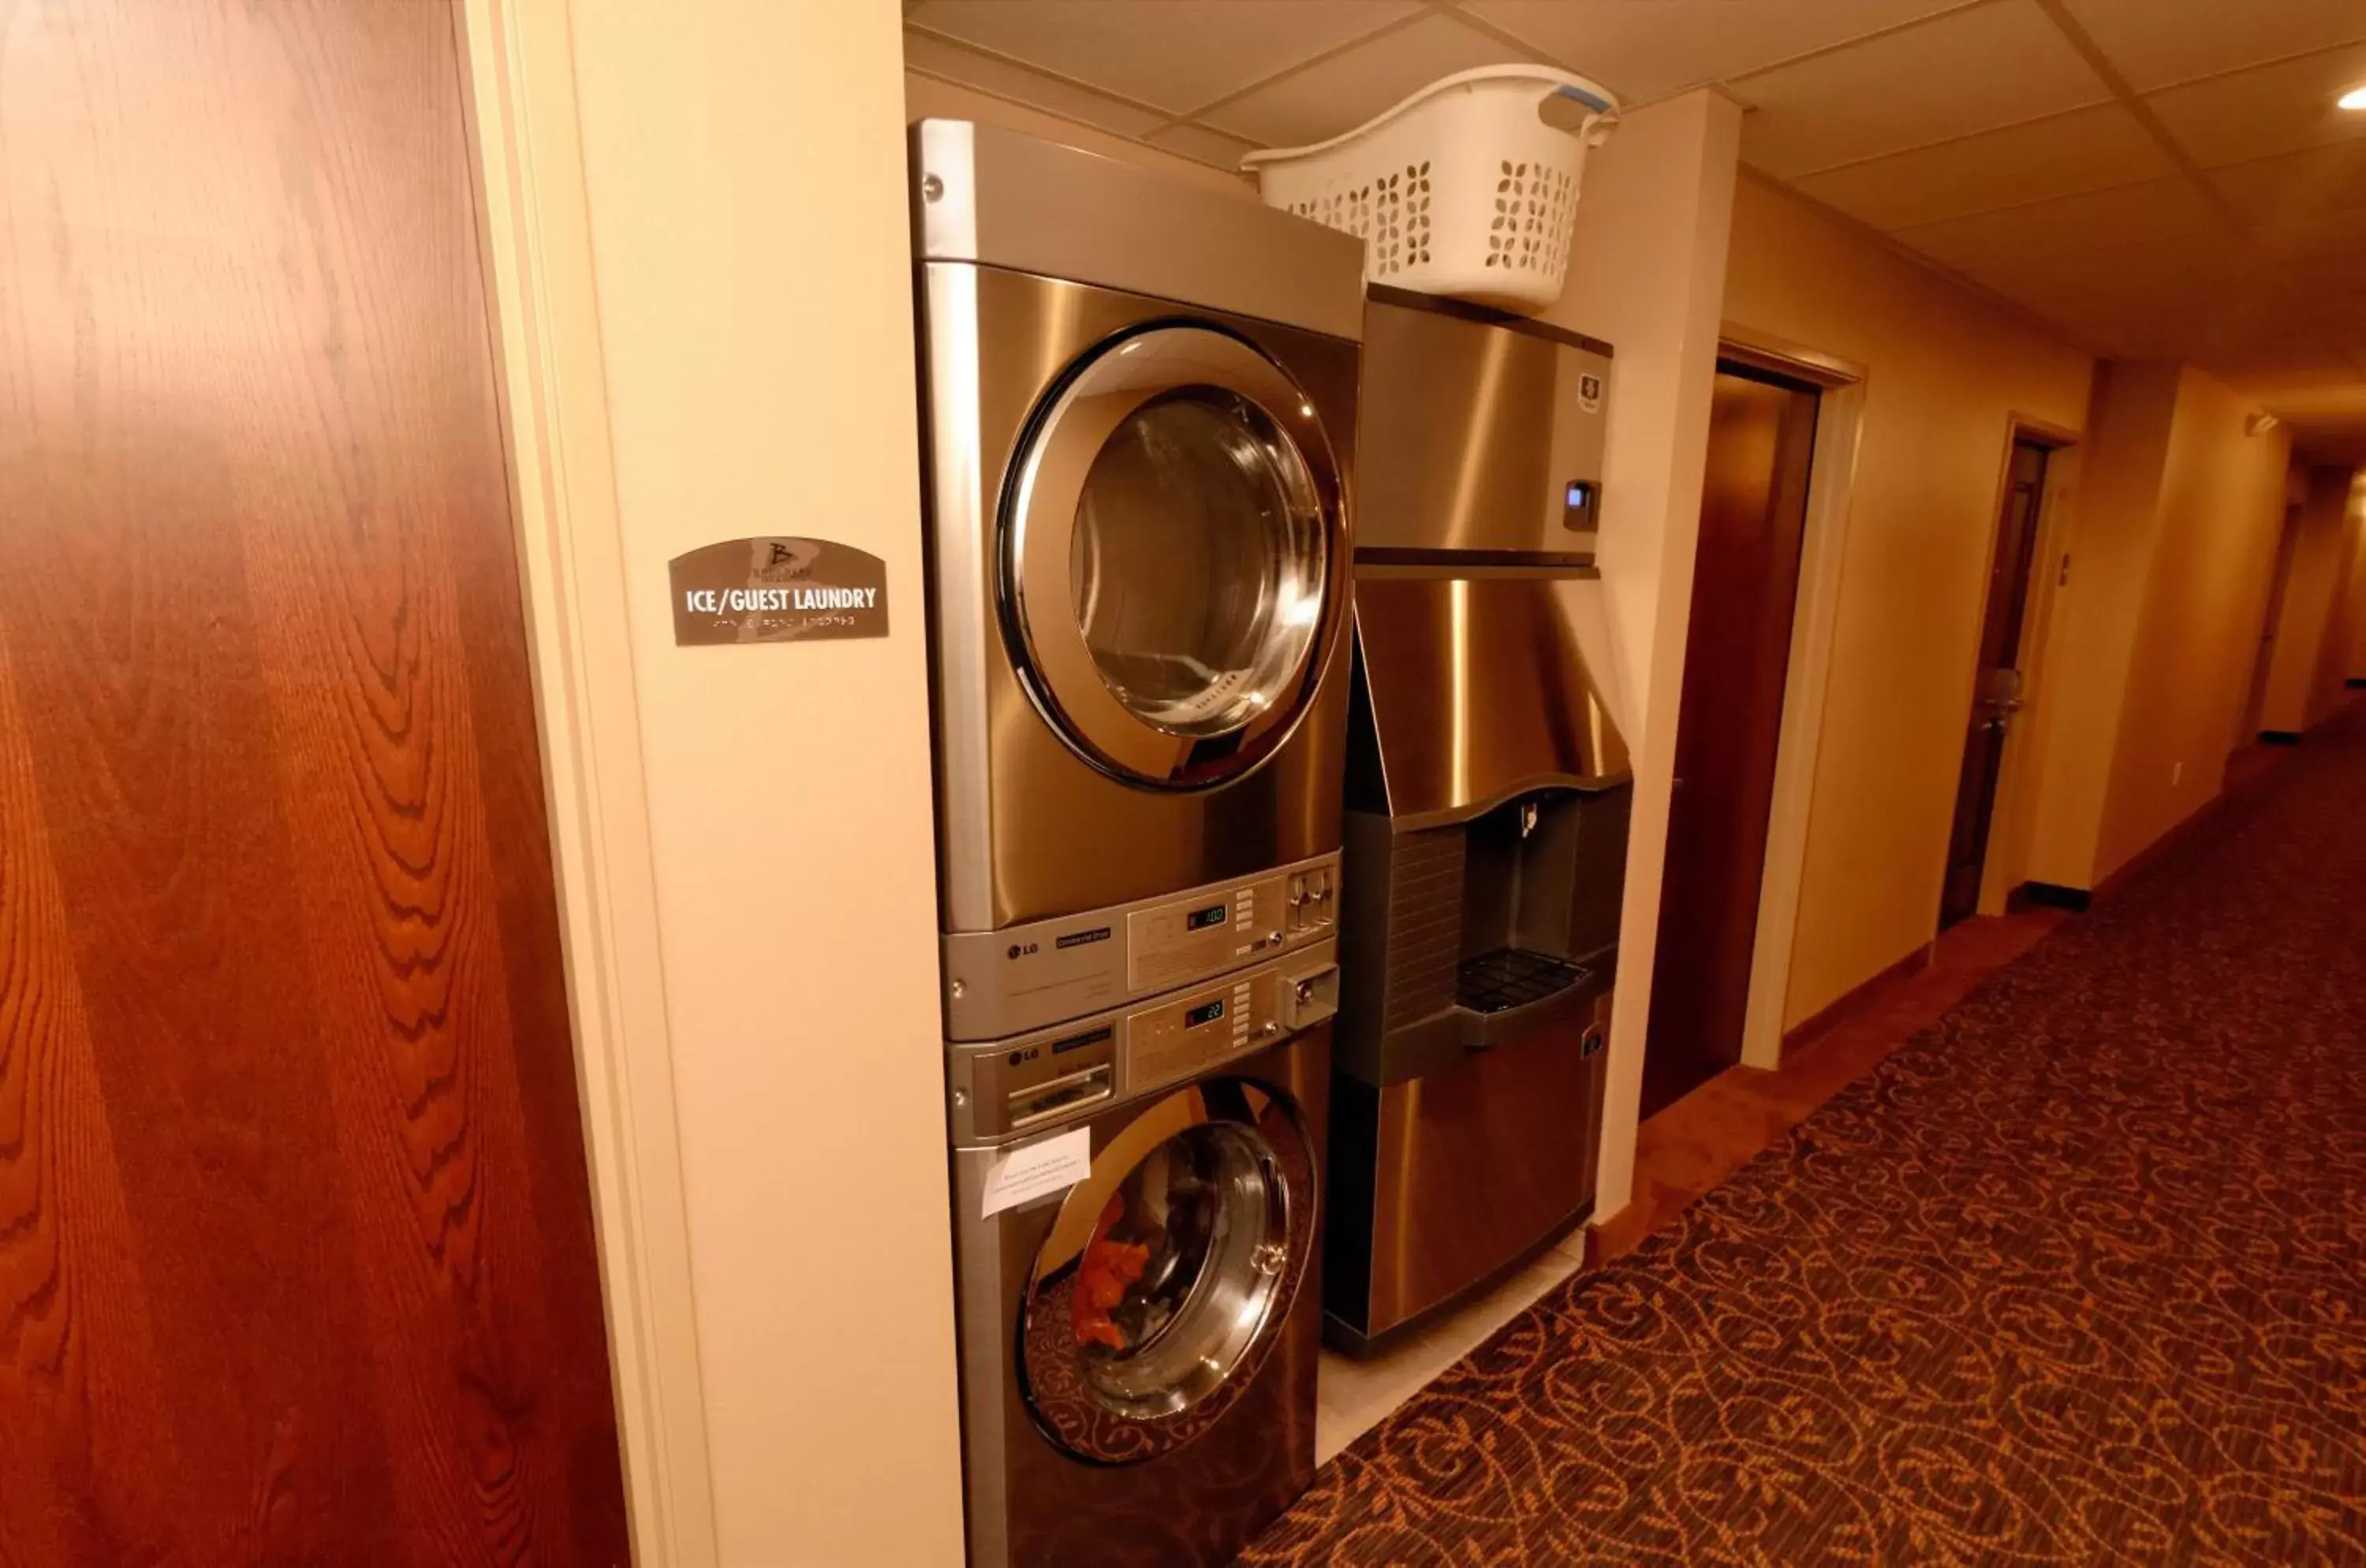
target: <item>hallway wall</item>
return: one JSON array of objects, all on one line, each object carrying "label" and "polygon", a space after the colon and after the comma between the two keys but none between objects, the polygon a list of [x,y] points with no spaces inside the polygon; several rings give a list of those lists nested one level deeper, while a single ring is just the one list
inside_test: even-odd
[{"label": "hallway wall", "polygon": [[2068,678],[2043,698],[2041,805],[2029,873],[2034,880],[2089,890],[2218,794],[2252,674],[2283,514],[2290,440],[2282,430],[2248,435],[2244,423],[2257,409],[2248,399],[2191,366],[2112,364],[2099,385],[2086,483],[2067,543],[2072,569],[2047,630],[2055,661]]},{"label": "hallway wall", "polygon": [[[686,1474],[678,1507],[711,1510],[715,1561],[732,1565],[954,1564],[963,1548],[918,470],[918,442],[898,12],[891,6],[570,0],[571,60],[614,468],[572,482],[613,485],[622,576],[599,587],[626,597],[676,1106],[709,1475]],[[683,648],[673,641],[667,561],[700,545],[769,534],[817,535],[874,553],[886,562],[891,636],[874,639]]]},{"label": "hallway wall", "polygon": [[2344,470],[2349,479],[2342,498],[2344,509],[2343,538],[2332,609],[2321,644],[2311,705],[2311,727],[2323,722],[2345,698],[2349,680],[2355,671],[2352,661],[2359,637],[2366,628],[2366,468]]},{"label": "hallway wall", "polygon": [[2330,660],[2339,667],[2345,682],[2366,680],[2366,467],[2354,471],[2351,502],[2359,536],[2343,598],[2344,632],[2329,653]]},{"label": "hallway wall", "polygon": [[2298,471],[2304,491],[2287,584],[2281,610],[2260,728],[2300,735],[2322,722],[2341,700],[2356,635],[2351,600],[2356,590],[2361,508],[2366,508],[2366,494],[2354,490],[2352,469],[2318,466]]},{"label": "hallway wall", "polygon": [[2173,363],[2105,363],[2098,368],[2079,494],[2066,535],[2069,578],[2057,592],[2053,616],[2040,626],[2053,675],[2030,709],[2027,729],[2036,758],[2037,786],[2027,866],[2030,879],[2079,889],[2090,886],[2130,665],[2145,597],[2180,370]]},{"label": "hallway wall", "polygon": [[1617,350],[1606,428],[1599,593],[1584,583],[1569,588],[1589,661],[1604,667],[1617,691],[1617,716],[1633,753],[1635,782],[1622,908],[1618,984],[1610,1032],[1596,1216],[1624,1209],[1631,1190],[1694,570],[1742,115],[1729,97],[1702,90],[1628,114],[1616,137],[1590,156],[1565,292],[1542,319],[1612,340]]},{"label": "hallway wall", "polygon": [[2095,876],[2105,878],[2219,793],[2248,687],[2282,522],[2290,446],[2283,430],[2248,435],[2244,423],[2258,408],[2244,396],[2192,367],[2184,367],[2169,433],[2151,564],[2118,726],[2118,740],[2098,840]]},{"label": "hallway wall", "polygon": [[[1862,442],[1847,536],[1784,1023],[1794,1025],[1930,941],[1935,928],[1992,546],[2014,417],[2075,431],[2084,424],[2093,359],[2026,317],[1951,283],[1807,202],[1748,177],[1737,189],[1725,313],[1737,325],[1855,362],[1866,368]],[[2044,612],[2043,579],[2033,595],[2031,624]]]}]

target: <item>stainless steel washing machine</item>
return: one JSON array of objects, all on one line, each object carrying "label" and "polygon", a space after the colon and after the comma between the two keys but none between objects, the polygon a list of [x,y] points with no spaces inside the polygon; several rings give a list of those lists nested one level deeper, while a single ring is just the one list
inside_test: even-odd
[{"label": "stainless steel washing machine", "polygon": [[1359,242],[1284,213],[1076,150],[967,122],[927,119],[913,127],[913,197],[923,333],[927,504],[947,1027],[951,1040],[991,1040],[1171,989],[1323,940],[1333,927],[1348,680],[1349,494],[1362,304]]},{"label": "stainless steel washing machine", "polygon": [[952,1056],[953,1175],[970,1554],[975,1568],[1209,1568],[1227,1562],[1313,1481],[1316,1361],[1321,1332],[1321,1192],[1335,975],[1327,941],[1144,1007],[1090,1018],[1015,1041],[957,1048]]}]

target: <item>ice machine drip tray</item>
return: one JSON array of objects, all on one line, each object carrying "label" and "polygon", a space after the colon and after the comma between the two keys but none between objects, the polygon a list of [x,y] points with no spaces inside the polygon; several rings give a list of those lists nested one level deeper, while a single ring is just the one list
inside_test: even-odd
[{"label": "ice machine drip tray", "polygon": [[1554,955],[1515,948],[1504,948],[1462,960],[1458,968],[1455,998],[1458,1006],[1480,1014],[1495,1014],[1530,1006],[1580,987],[1592,976],[1590,969]]}]

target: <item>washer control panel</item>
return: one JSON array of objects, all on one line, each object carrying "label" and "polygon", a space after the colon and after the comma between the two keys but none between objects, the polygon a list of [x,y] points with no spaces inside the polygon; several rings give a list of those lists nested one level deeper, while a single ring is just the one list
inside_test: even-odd
[{"label": "washer control panel", "polygon": [[955,1145],[991,1144],[1055,1129],[1097,1109],[1205,1074],[1232,1058],[1248,1056],[1335,1016],[1337,998],[1335,944],[1325,942],[1170,996],[997,1042],[952,1043],[949,1048],[950,1119]]},{"label": "washer control panel", "polygon": [[1154,899],[990,931],[955,933],[943,938],[946,1027],[950,1040],[996,1039],[1175,990],[1335,935],[1339,857],[1334,853],[1252,877],[1214,884]]}]

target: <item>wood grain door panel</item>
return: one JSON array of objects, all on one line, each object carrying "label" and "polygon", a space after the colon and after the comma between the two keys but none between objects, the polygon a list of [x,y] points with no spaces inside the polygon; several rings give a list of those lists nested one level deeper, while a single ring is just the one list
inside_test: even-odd
[{"label": "wood grain door panel", "polygon": [[0,6],[0,231],[10,284],[0,315],[0,1563],[620,1562],[626,1559],[618,1459],[513,538],[472,204],[453,8],[434,0]]},{"label": "wood grain door panel", "polygon": [[1740,1059],[1787,673],[1818,403],[1814,389],[1721,362],[1716,380],[1676,744],[1676,755],[1641,1107],[1648,1117]]}]

